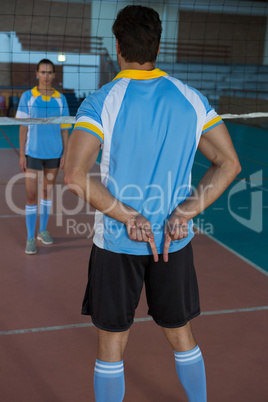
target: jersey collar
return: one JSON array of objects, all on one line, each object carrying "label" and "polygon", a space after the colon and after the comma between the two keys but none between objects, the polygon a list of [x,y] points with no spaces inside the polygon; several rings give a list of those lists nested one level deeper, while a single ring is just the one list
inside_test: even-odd
[{"label": "jersey collar", "polygon": [[[35,97],[42,96],[42,94],[38,91],[37,86],[33,88],[32,89],[32,95]],[[55,91],[54,92],[51,96],[51,97],[55,97],[56,98],[60,97],[60,93],[56,90],[53,88],[51,88]],[[50,100],[50,97],[46,97],[44,98],[49,98]]]},{"label": "jersey collar", "polygon": [[139,80],[143,80],[154,79],[165,75],[169,75],[167,73],[160,70],[161,69],[156,69],[148,71],[149,70],[143,70],[130,69],[126,70],[123,70],[119,73],[117,75],[114,79],[115,80],[119,78],[127,78]]}]

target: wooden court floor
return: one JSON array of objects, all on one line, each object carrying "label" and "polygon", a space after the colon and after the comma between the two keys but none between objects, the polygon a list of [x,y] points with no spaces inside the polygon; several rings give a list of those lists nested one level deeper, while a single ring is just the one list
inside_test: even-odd
[{"label": "wooden court floor", "polygon": [[[17,155],[11,150],[1,150],[0,191],[0,237],[1,251],[0,286],[1,303],[0,324],[0,400],[4,402],[94,402],[93,375],[97,344],[96,331],[89,318],[79,314],[87,277],[87,268],[92,239],[89,232],[92,225],[92,215],[87,215],[85,206],[75,215],[60,214],[55,205],[48,227],[56,242],[50,246],[38,245],[38,255],[28,257],[24,252],[26,233],[24,217],[10,209],[6,201],[7,182],[19,172]],[[207,376],[208,402],[268,402],[267,375],[268,370],[267,357],[268,302],[267,285],[267,276],[206,236],[197,233],[193,241],[194,256],[200,291],[202,315],[192,321],[193,330],[204,356]],[[165,340],[160,328],[147,315],[146,300],[143,292],[124,359],[126,384],[125,402],[187,402],[186,397],[176,375],[173,351]],[[17,208],[24,209],[25,191],[22,179],[18,179],[12,186],[12,199]],[[65,206],[74,209],[78,200],[70,193],[63,191],[62,172],[57,179],[57,191]]]}]

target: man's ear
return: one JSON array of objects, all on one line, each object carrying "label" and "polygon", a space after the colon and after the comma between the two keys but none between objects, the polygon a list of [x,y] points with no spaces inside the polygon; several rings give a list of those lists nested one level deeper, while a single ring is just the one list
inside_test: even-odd
[{"label": "man's ear", "polygon": [[116,50],[117,54],[121,54],[121,52],[119,44],[118,39],[116,39]]}]

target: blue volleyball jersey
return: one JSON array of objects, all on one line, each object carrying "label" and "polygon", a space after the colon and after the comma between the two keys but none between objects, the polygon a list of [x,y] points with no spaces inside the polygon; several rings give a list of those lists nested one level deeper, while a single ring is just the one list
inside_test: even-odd
[{"label": "blue volleyball jersey", "polygon": [[[35,158],[44,159],[51,159],[61,157],[63,150],[63,144],[61,134],[61,129],[72,128],[72,124],[49,124],[47,125],[28,125],[27,138],[25,146],[25,154]],[[16,114],[16,118],[40,118],[66,116],[69,116],[69,109],[66,99],[64,95],[55,90],[52,96],[43,96],[38,90],[36,86],[34,88],[22,94]]]},{"label": "blue volleyball jersey", "polygon": [[[102,144],[102,157],[100,166],[102,182],[114,197],[141,213],[151,222],[158,253],[163,253],[165,223],[171,212],[191,194],[191,171],[200,137],[203,133],[221,123],[221,119],[202,94],[160,70],[156,69],[152,71],[134,70],[122,70],[113,81],[107,84],[84,100],[77,113],[75,128],[85,131],[99,138]],[[95,233],[93,241],[97,246],[114,252],[139,255],[152,254],[148,243],[131,241],[128,236],[125,225],[98,211],[95,216]],[[171,242],[169,251],[174,252],[184,247],[193,237],[193,222],[189,221],[189,233],[186,239]]]}]

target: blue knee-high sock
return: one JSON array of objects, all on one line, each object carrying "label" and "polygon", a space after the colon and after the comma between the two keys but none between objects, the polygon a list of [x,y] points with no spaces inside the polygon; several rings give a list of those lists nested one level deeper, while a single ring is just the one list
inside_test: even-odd
[{"label": "blue knee-high sock", "polygon": [[125,392],[124,371],[123,360],[119,362],[104,362],[96,359],[94,374],[94,386],[95,396],[96,402],[122,402]]},{"label": "blue knee-high sock", "polygon": [[41,199],[40,204],[40,232],[45,231],[46,229],[50,211],[52,203],[52,201],[51,200],[47,200]]},{"label": "blue knee-high sock", "polygon": [[185,352],[174,352],[175,356],[175,360],[177,373],[179,379],[186,393],[189,402],[207,402],[206,385],[206,379],[204,361],[200,350],[197,345],[195,348],[189,351]]},{"label": "blue knee-high sock", "polygon": [[37,205],[26,205],[25,208],[26,221],[27,233],[27,239],[30,239],[35,237],[35,231],[37,216]]}]

